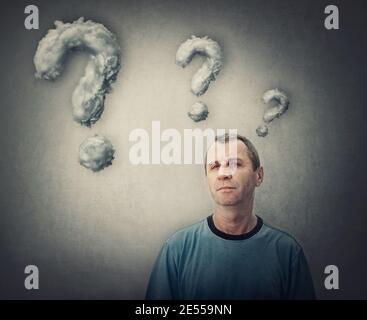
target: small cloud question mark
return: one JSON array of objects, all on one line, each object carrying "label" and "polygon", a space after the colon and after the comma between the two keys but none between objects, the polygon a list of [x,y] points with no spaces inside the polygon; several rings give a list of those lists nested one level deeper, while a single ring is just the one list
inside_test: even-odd
[{"label": "small cloud question mark", "polygon": [[[204,55],[206,59],[204,63],[194,75],[191,81],[191,92],[197,96],[204,94],[207,90],[211,81],[215,80],[223,66],[223,57],[221,48],[217,42],[207,37],[200,38],[193,35],[191,37],[180,45],[176,53],[176,64],[184,68],[188,65],[196,54]],[[191,111],[187,114],[193,121],[197,122],[206,119],[209,112],[205,102],[199,101],[194,104],[191,108]]]},{"label": "small cloud question mark", "polygon": [[[83,17],[71,23],[64,23],[60,21],[55,21],[56,28],[49,30],[39,43],[34,58],[34,63],[36,70],[35,76],[39,79],[54,80],[59,76],[63,69],[67,54],[73,50],[85,51],[90,53],[89,59],[83,76],[80,80],[72,95],[73,113],[74,120],[82,125],[89,127],[97,121],[103,112],[105,96],[111,89],[111,84],[115,81],[121,66],[120,48],[115,37],[104,25],[90,21],[85,21]],[[114,150],[111,143],[105,138],[99,136],[100,138],[91,137],[86,140],[80,146],[80,155],[83,155],[83,159],[79,159],[80,163],[84,166],[94,171],[99,171],[112,163]],[[91,152],[91,148],[97,148],[99,152]]]},{"label": "small cloud question mark", "polygon": [[[276,105],[266,110],[264,114],[263,119],[265,123],[269,123],[276,118],[278,118],[288,110],[289,104],[289,100],[286,94],[278,89],[272,89],[265,92],[262,98],[264,103],[267,104],[272,101],[276,102]],[[268,128],[266,124],[264,124],[259,126],[256,130],[256,132],[259,137],[263,137],[267,136],[268,132]]]}]

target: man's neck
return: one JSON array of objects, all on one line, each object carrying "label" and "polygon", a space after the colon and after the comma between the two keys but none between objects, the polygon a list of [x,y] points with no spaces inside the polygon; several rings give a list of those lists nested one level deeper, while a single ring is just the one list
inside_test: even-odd
[{"label": "man's neck", "polygon": [[237,235],[246,233],[250,231],[255,227],[257,222],[257,218],[252,212],[252,208],[246,208],[234,206],[222,206],[216,205],[214,208],[213,217],[213,221],[216,228],[223,232],[228,234]]}]

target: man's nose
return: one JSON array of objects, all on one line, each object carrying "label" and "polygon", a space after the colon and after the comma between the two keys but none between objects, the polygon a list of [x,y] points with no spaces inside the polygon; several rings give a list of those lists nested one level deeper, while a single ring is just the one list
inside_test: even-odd
[{"label": "man's nose", "polygon": [[218,171],[218,179],[220,180],[231,179],[232,177],[232,171],[230,167],[228,166],[223,166],[221,165]]}]

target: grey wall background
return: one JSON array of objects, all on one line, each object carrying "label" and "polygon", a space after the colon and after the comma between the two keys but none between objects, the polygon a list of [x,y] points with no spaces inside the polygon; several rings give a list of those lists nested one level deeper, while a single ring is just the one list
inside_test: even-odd
[{"label": "grey wall background", "polygon": [[[255,211],[268,222],[293,234],[302,244],[308,257],[319,299],[367,298],[366,209],[365,201],[366,163],[365,138],[366,20],[362,2],[331,1],[340,9],[340,31],[324,30],[324,8],[330,1],[65,1],[32,1],[40,8],[40,30],[27,31],[23,27],[25,1],[4,1],[1,12],[1,44],[0,191],[0,298],[117,298],[128,299],[143,298],[149,274],[155,258],[164,240],[177,229],[210,215],[211,203],[201,165],[131,165],[128,158],[130,130],[143,127],[150,132],[152,120],[160,120],[162,129],[175,128],[181,132],[186,128],[236,128],[251,139],[258,148],[265,170],[265,181],[257,193]],[[87,57],[82,52],[69,57],[64,73],[54,83],[34,79],[33,58],[38,42],[53,25],[53,20],[72,21],[81,16],[104,24],[117,35],[122,50],[123,66],[113,90],[107,97],[103,117],[90,129],[80,126],[71,119],[71,94],[83,72]],[[176,49],[192,34],[211,37],[220,43],[225,54],[224,69],[202,98],[208,105],[210,113],[207,121],[195,124],[185,114],[197,99],[189,91],[191,77],[203,61],[198,57],[184,70],[174,64]],[[96,133],[103,134],[111,140],[117,150],[113,166],[95,174],[81,167],[77,160],[78,146],[85,138]],[[258,138],[255,133],[265,108],[261,101],[262,93],[277,86],[289,93],[291,104],[289,111],[270,125],[268,138]],[[40,269],[40,290],[28,292],[24,288],[24,267],[35,263]],[[340,271],[340,290],[329,292],[323,286],[325,265],[336,264]]]}]

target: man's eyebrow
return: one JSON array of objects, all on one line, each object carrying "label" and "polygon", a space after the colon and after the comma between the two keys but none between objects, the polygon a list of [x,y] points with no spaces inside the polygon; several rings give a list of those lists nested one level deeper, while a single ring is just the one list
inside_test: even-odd
[{"label": "man's eyebrow", "polygon": [[208,164],[212,164],[218,162],[218,160],[213,160],[209,162],[208,163]]},{"label": "man's eyebrow", "polygon": [[219,163],[218,160],[213,160],[207,163],[207,165],[210,165],[208,166]]}]

